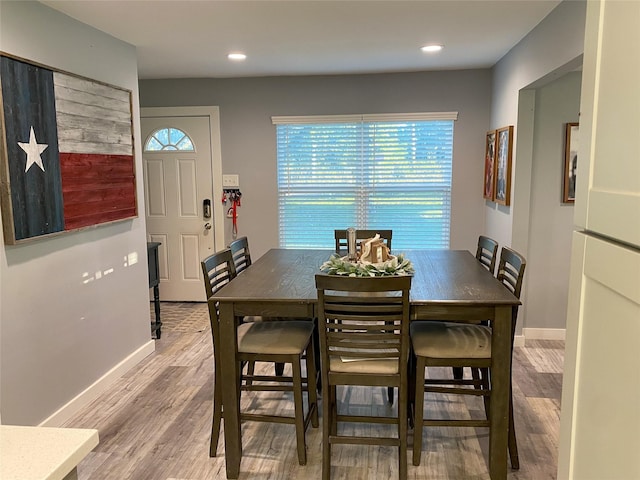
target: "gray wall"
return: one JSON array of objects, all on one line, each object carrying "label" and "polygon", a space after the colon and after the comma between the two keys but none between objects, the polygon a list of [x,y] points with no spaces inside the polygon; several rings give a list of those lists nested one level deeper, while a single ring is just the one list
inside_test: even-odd
[{"label": "gray wall", "polygon": [[512,182],[512,207],[503,207],[487,201],[486,215],[486,231],[503,245],[509,245],[526,254],[528,245],[529,234],[528,230],[531,175],[531,152],[527,151],[524,156],[518,145],[522,131],[518,124],[519,104],[521,91],[537,83],[542,84],[566,74],[581,64],[581,59],[584,48],[584,40],[586,5],[585,0],[566,0],[561,3],[533,30],[504,56],[494,67],[492,95],[491,128],[498,128],[508,125],[516,126],[514,133],[514,152]]},{"label": "gray wall", "polygon": [[[512,202],[510,207],[498,206],[492,202],[487,202],[485,210],[485,231],[502,245],[511,246],[530,260],[525,275],[522,300],[525,307],[521,309],[516,333],[531,326],[527,313],[530,305],[547,302],[546,298],[537,296],[540,292],[529,293],[529,284],[540,284],[547,280],[547,272],[531,271],[531,264],[529,244],[531,240],[545,241],[548,232],[530,231],[532,200],[536,197],[532,190],[534,161],[534,137],[536,125],[536,89],[571,72],[581,65],[584,43],[586,4],[584,0],[564,0],[533,30],[494,66],[493,73],[491,129],[514,124],[514,150],[512,178]],[[551,261],[563,262],[566,254],[550,251]],[[558,323],[554,323],[553,328],[565,328],[565,319],[557,319]],[[539,318],[534,323],[538,329]],[[557,190],[557,184],[550,187]],[[567,308],[565,298],[563,309]],[[539,273],[542,277],[534,279]]]},{"label": "gray wall", "polygon": [[[17,246],[8,246],[0,239],[0,408],[2,422],[6,424],[61,424],[80,406],[94,397],[129,366],[154,349],[150,336],[150,325],[144,208],[142,176],[138,174],[137,183],[139,218],[70,233]],[[0,50],[35,62],[132,90],[135,150],[140,152],[136,48],[74,20],[36,2],[4,2],[0,3]],[[142,172],[141,156],[136,156],[136,171]]]},{"label": "gray wall", "polygon": [[562,204],[562,195],[564,144],[564,125],[569,122],[578,122],[582,74],[574,72],[536,90],[531,191],[530,236],[528,258],[528,282],[526,286],[527,298],[539,300],[526,302],[525,307],[527,321],[526,328],[565,328],[573,219],[573,204]]},{"label": "gray wall", "polygon": [[[489,123],[491,75],[490,70],[470,70],[369,75],[222,79],[140,80],[140,101],[142,107],[215,105],[220,107],[223,173],[239,173],[243,204],[239,211],[239,235],[248,235],[255,257],[278,245],[278,235],[275,128],[270,121],[272,115],[300,115],[458,111],[459,119],[455,124],[451,240],[451,249],[473,249],[484,226],[484,204],[482,193],[484,138]],[[226,242],[231,240],[227,219]]]}]

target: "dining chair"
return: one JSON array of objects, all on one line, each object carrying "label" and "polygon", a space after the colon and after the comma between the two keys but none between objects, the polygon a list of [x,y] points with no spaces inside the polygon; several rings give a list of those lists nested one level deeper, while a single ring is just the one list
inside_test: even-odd
[{"label": "dining chair", "polygon": [[[232,260],[230,250],[226,249],[216,253],[208,257],[201,262],[201,266],[203,273],[204,283],[207,299],[208,299],[221,288],[237,276],[235,266]],[[217,453],[217,446],[220,432],[220,428],[223,411],[222,406],[221,378],[218,374],[218,370],[217,366],[220,365],[218,342],[218,324],[217,319],[213,320],[210,315],[211,328],[214,350],[214,376],[213,399],[213,416],[210,447],[210,456],[215,457]]]},{"label": "dining chair", "polygon": [[[315,278],[318,298],[318,325],[320,338],[323,418],[322,459],[322,480],[330,480],[332,446],[338,444],[353,444],[398,446],[400,480],[407,477],[407,426],[408,375],[407,364],[409,344],[408,336],[410,276],[368,277],[346,277],[331,275],[317,274]],[[337,386],[393,387],[399,389],[398,413],[396,417],[346,414],[340,411],[337,399]],[[386,437],[339,433],[338,422],[354,422],[397,424],[397,437]]]},{"label": "dining chair", "polygon": [[235,267],[237,273],[240,273],[250,266],[252,262],[251,256],[249,248],[248,239],[245,235],[233,241],[229,244],[229,248],[232,254]]},{"label": "dining chair", "polygon": [[[419,465],[421,455],[423,426],[489,427],[491,384],[491,325],[434,321],[416,321],[411,324],[410,330],[412,353],[411,365],[415,377],[413,465]],[[485,419],[462,419],[424,418],[424,392],[436,394],[458,394],[484,397]],[[526,262],[523,256],[508,247],[502,247],[498,268],[497,279],[518,298],[520,298]],[[478,378],[469,379],[433,378],[424,375],[426,367],[470,367],[479,369],[481,373]],[[514,419],[512,391],[509,391],[509,412],[508,446],[512,469],[519,469],[519,464]],[[514,307],[512,311],[512,334],[511,345],[512,351],[518,308]]]},{"label": "dining chair", "polygon": [[[228,247],[231,251],[236,271],[239,274],[251,266],[252,262],[248,239],[245,235],[231,242]],[[269,321],[280,320],[272,317],[253,316],[247,316],[242,319],[243,322],[258,321]],[[282,375],[284,370],[284,364],[280,363],[274,364],[275,375]],[[252,361],[248,366],[248,374],[253,375],[255,366]],[[248,384],[252,384],[250,380]]]},{"label": "dining chair", "polygon": [[[356,241],[358,245],[362,241],[373,237],[377,234],[379,234],[381,238],[385,243],[390,252],[391,250],[392,230],[388,229],[381,230],[356,230]],[[347,230],[341,230],[337,229],[334,230],[335,248],[336,253],[347,255]]]},{"label": "dining chair", "polygon": [[[495,270],[495,266],[497,258],[498,242],[487,236],[480,235],[478,239],[476,254],[476,259],[493,275]],[[463,379],[464,372],[462,367],[453,367],[453,375],[455,379]],[[472,374],[476,379],[478,374],[478,369],[472,369]]]},{"label": "dining chair", "polygon": [[[383,241],[387,247],[391,252],[392,230],[390,229],[385,229],[381,230],[356,230],[356,244],[359,245],[362,240],[372,238],[378,233]],[[337,254],[347,254],[347,230],[334,229],[335,245],[335,250]],[[394,404],[394,388],[389,387],[387,397],[390,404]]]},{"label": "dining chair", "polygon": [[[240,420],[267,421],[294,424],[296,431],[298,462],[302,465],[306,464],[306,449],[305,432],[310,422],[315,427],[319,425],[317,407],[316,378],[317,374],[313,340],[314,322],[293,320],[278,322],[254,322],[240,323],[237,328],[238,340],[236,362],[252,364],[258,361],[288,363],[292,365],[292,376],[276,375],[254,375],[252,370],[242,374],[236,387],[243,391],[284,391],[293,393],[294,405],[294,417],[287,416],[241,412]],[[208,257],[201,262],[207,288],[209,313],[214,354],[214,404],[210,450],[210,457],[216,456],[221,422],[224,415],[224,408],[222,404],[221,378],[218,374],[220,362],[219,302],[211,296],[236,276],[235,266],[231,250],[227,248]],[[303,391],[307,392],[307,412],[305,416],[303,401]],[[306,363],[306,377],[302,377],[301,365],[304,356]]]},{"label": "dining chair", "polygon": [[497,257],[498,246],[498,242],[487,236],[480,235],[478,239],[476,255],[476,259],[485,267],[487,268],[492,275],[494,274]]}]

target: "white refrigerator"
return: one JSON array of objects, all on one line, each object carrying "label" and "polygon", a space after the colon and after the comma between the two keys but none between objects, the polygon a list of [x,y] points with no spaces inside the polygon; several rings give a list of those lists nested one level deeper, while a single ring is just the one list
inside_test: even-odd
[{"label": "white refrigerator", "polygon": [[565,363],[559,444],[558,479],[593,480],[640,480],[640,0],[589,1],[587,5],[581,103],[577,183],[567,323]]}]

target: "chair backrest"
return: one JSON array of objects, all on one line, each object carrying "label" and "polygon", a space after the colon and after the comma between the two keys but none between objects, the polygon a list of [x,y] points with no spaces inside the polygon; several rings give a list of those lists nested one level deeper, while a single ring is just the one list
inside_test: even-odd
[{"label": "chair backrest", "polygon": [[502,247],[500,255],[500,259],[496,278],[502,283],[518,298],[520,298],[526,262],[524,257],[515,251],[507,247]]},{"label": "chair backrest", "polygon": [[323,365],[330,369],[330,358],[338,357],[356,360],[398,360],[398,371],[393,374],[404,374],[408,357],[409,319],[409,292],[411,284],[411,276],[367,277],[346,277],[333,275],[317,274],[315,278],[318,297],[318,324]]},{"label": "chair backrest", "polygon": [[248,242],[248,238],[244,236],[235,240],[229,244],[229,248],[233,257],[233,261],[235,265],[236,271],[238,274],[240,273],[250,266],[252,262]]},{"label": "chair backrest", "polygon": [[201,263],[206,294],[208,299],[210,297],[230,281],[236,276],[236,271],[231,252],[232,251],[228,248],[213,254],[202,261]]},{"label": "chair backrest", "polygon": [[[391,252],[392,230],[388,229],[382,230],[356,230],[356,241],[358,245],[361,240],[365,240],[373,237],[377,234],[379,234],[381,239],[383,239],[387,247]],[[336,253],[347,253],[347,230],[339,230],[334,230],[335,244],[335,249]]]},{"label": "chair backrest", "polygon": [[483,235],[479,236],[476,254],[476,259],[491,272],[492,276],[494,274],[497,257],[498,243],[489,237]]},{"label": "chair backrest", "polygon": [[204,278],[205,289],[207,293],[210,322],[214,348],[214,365],[218,365],[220,360],[219,355],[220,350],[219,345],[219,302],[210,297],[237,276],[230,248],[226,248],[208,257],[201,262]]}]

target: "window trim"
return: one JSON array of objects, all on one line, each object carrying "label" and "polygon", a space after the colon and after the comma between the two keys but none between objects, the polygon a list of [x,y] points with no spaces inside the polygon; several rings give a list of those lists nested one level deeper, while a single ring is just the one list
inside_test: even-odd
[{"label": "window trim", "polygon": [[[148,135],[144,143],[143,148],[143,153],[156,153],[179,152],[196,152],[196,147],[193,140],[187,132],[175,126],[168,126],[164,127],[161,127],[154,130]],[[166,130],[167,134],[170,138],[170,131],[173,130],[178,131],[184,135],[177,144],[171,143],[162,143],[156,134]],[[166,148],[172,146],[176,146],[183,142],[185,138],[188,140],[192,148],[188,149],[174,148]],[[148,149],[149,145],[152,139],[155,139],[158,143],[162,145],[162,149],[158,150]]]},{"label": "window trim", "polygon": [[371,122],[400,121],[417,121],[440,120],[451,120],[456,121],[458,118],[458,111],[453,111],[449,112],[425,112],[403,113],[371,114],[330,115],[289,116],[272,116],[272,125],[289,124],[309,124],[332,123]]}]

